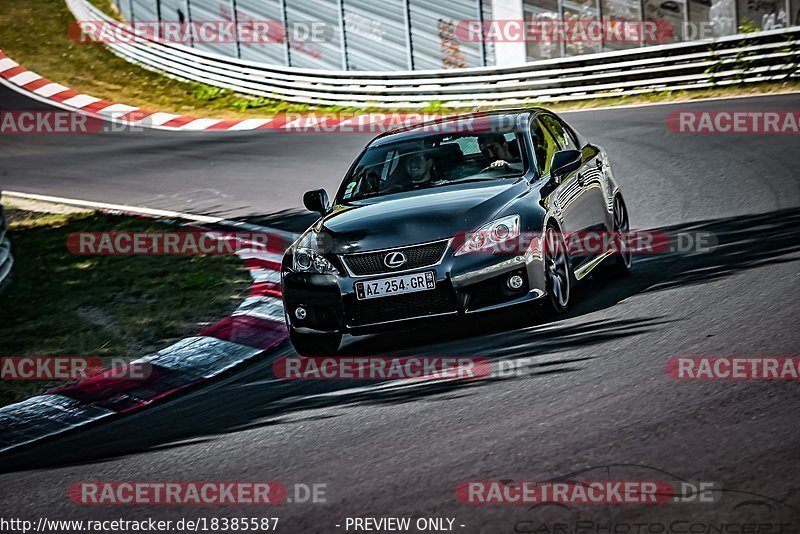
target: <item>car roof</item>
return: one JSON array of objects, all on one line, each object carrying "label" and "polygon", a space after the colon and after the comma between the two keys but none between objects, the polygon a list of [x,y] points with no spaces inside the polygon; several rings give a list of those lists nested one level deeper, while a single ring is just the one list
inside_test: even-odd
[{"label": "car roof", "polygon": [[[458,122],[473,119],[478,119],[485,122],[481,123],[480,128],[489,132],[503,125],[516,125],[518,117],[523,115],[541,112],[547,110],[537,107],[529,107],[527,108],[513,108],[484,111],[470,112],[454,115],[442,116],[416,124],[395,128],[382,133],[374,138],[370,145],[377,146],[400,141],[406,141],[440,132],[448,131],[456,133]],[[419,113],[423,118],[425,113]],[[440,126],[440,130],[435,129]]]}]

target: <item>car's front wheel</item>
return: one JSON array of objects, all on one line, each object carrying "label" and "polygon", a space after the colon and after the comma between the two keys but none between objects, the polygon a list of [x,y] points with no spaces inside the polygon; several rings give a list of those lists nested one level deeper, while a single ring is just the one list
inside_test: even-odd
[{"label": "car's front wheel", "polygon": [[337,352],[341,343],[342,338],[342,334],[315,334],[301,333],[289,325],[289,338],[295,350],[299,355],[309,357],[319,357],[334,356]]},{"label": "car's front wheel", "polygon": [[568,256],[567,247],[561,234],[553,225],[548,225],[542,244],[545,274],[546,290],[546,295],[537,301],[535,306],[530,309],[534,317],[563,313],[569,306],[571,290],[573,279]]}]

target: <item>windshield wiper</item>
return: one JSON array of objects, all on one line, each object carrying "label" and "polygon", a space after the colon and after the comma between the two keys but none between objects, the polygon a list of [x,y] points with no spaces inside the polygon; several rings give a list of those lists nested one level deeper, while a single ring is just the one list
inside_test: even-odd
[{"label": "windshield wiper", "polygon": [[452,180],[447,182],[449,184],[458,184],[475,182],[486,181],[490,181],[502,178],[519,177],[519,174],[506,174],[502,175],[492,176],[479,177],[463,179]]}]

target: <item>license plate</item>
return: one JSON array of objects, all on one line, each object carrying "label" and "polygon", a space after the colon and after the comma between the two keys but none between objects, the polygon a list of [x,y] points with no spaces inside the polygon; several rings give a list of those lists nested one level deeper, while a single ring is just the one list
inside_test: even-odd
[{"label": "license plate", "polygon": [[360,300],[411,293],[435,289],[436,285],[435,274],[434,270],[420,273],[412,274],[369,281],[355,282],[356,297]]}]

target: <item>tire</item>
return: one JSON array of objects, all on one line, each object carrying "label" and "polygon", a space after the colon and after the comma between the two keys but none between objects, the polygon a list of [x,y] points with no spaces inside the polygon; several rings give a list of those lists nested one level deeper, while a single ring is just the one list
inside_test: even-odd
[{"label": "tire", "polygon": [[546,295],[534,303],[529,308],[529,314],[534,318],[545,316],[562,314],[569,308],[571,289],[574,284],[574,279],[570,266],[568,252],[563,237],[553,225],[548,225],[544,235],[543,249],[546,287]]},{"label": "tire", "polygon": [[299,355],[309,357],[320,357],[333,356],[337,354],[342,338],[342,334],[310,334],[300,333],[290,326],[289,329],[289,338],[295,350]]},{"label": "tire", "polygon": [[621,196],[617,195],[614,199],[613,210],[613,232],[617,235],[615,242],[618,251],[614,255],[613,260],[605,270],[612,278],[621,278],[630,275],[632,268],[632,253],[627,244],[626,237],[624,237],[630,229],[630,226],[627,209]]}]

